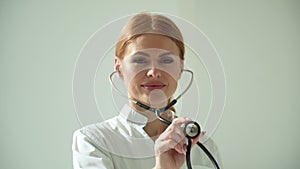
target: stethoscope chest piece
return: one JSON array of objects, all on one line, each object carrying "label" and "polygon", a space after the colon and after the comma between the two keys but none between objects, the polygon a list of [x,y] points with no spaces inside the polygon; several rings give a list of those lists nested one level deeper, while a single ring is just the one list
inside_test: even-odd
[{"label": "stethoscope chest piece", "polygon": [[[119,72],[120,71],[115,71],[110,74],[109,79],[111,84],[116,91],[122,96],[128,99],[132,102],[139,106],[156,114],[157,118],[162,122],[168,125],[170,125],[172,122],[164,118],[160,115],[163,112],[170,109],[172,106],[176,104],[178,99],[189,89],[192,83],[193,79],[193,72],[189,70],[183,70],[191,73],[191,79],[188,85],[184,91],[176,98],[171,101],[166,107],[158,108],[160,109],[154,108],[153,108],[138,101],[127,97],[127,95],[123,94],[122,93],[114,84],[112,79],[113,75]],[[185,135],[188,140],[187,150],[186,157],[186,162],[188,169],[192,169],[190,157],[190,152],[192,144],[192,140],[200,135],[201,131],[200,125],[196,122],[194,121],[190,121],[182,126]],[[202,149],[209,158],[213,164],[216,169],[219,169],[217,162],[208,150],[198,141],[196,144]]]},{"label": "stethoscope chest piece", "polygon": [[201,132],[201,130],[200,126],[197,122],[193,121],[191,121],[187,123],[184,126],[184,130],[183,130],[185,135],[188,139],[192,139],[198,137]]}]

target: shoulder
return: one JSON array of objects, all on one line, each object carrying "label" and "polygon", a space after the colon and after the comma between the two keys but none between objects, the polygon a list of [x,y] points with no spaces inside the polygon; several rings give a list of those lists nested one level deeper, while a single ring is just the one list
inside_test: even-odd
[{"label": "shoulder", "polygon": [[95,144],[99,144],[102,145],[103,143],[103,139],[116,133],[115,131],[117,131],[120,126],[120,124],[124,125],[125,123],[117,116],[102,122],[91,124],[90,124],[79,129],[75,131],[73,135],[73,139],[87,139],[92,142],[95,142]]},{"label": "shoulder", "polygon": [[[100,168],[113,168],[113,164],[111,154],[108,150],[106,144],[105,140],[103,136],[104,135],[102,131],[96,126],[99,124],[92,124],[87,126],[86,126],[79,129],[74,132],[73,137],[72,149],[73,157],[73,165],[75,169],[83,168],[87,167],[87,168],[91,167]],[[109,126],[105,128],[109,129]]]}]

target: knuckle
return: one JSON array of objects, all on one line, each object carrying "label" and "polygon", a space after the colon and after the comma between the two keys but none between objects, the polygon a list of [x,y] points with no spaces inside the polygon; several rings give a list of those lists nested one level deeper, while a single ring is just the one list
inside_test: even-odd
[{"label": "knuckle", "polygon": [[171,147],[169,148],[174,148],[176,145],[176,143],[172,140],[171,139],[167,141],[167,144]]},{"label": "knuckle", "polygon": [[181,123],[179,122],[182,121],[182,118],[180,117],[176,118],[171,122],[175,124]]},{"label": "knuckle", "polygon": [[176,131],[176,127],[173,125],[172,124],[169,128],[169,133],[171,133],[175,131]]}]

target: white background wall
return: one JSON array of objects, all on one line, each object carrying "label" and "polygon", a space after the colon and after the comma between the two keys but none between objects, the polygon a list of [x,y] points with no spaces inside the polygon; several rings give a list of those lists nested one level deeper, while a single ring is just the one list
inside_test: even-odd
[{"label": "white background wall", "polygon": [[0,2],[0,77],[1,81],[0,96],[0,130],[1,134],[0,145],[1,157],[0,168],[7,169],[17,169],[22,168],[35,169],[72,168],[71,148],[72,136],[73,131],[80,127],[77,121],[73,105],[72,92],[72,81],[73,71],[78,53],[85,42],[97,29],[109,22],[122,16],[141,11],[151,11],[164,12],[185,18],[199,27],[212,41],[219,53],[225,69],[227,84],[227,101],[222,121],[213,136],[218,145],[221,152],[225,168],[232,169],[242,168],[247,169],[258,168],[281,169],[289,169],[300,168],[300,145],[299,119],[300,115],[299,98],[300,90],[299,63],[300,43],[299,2],[290,0],[241,1],[237,0],[219,1],[147,1],[143,0],[127,1],[49,1],[27,0],[21,1],[9,0]]}]

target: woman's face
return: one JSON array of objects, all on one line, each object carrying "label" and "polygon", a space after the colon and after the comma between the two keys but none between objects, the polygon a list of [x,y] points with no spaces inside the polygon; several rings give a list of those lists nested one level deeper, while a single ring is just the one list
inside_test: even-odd
[{"label": "woman's face", "polygon": [[171,98],[177,87],[177,82],[180,77],[183,67],[183,63],[179,56],[179,50],[176,44],[170,39],[164,36],[158,35],[143,35],[138,37],[126,47],[123,59],[115,58],[115,69],[120,71],[120,77],[123,79],[128,91],[128,96],[132,99],[137,100],[152,107],[161,107],[166,105],[168,100]]}]

